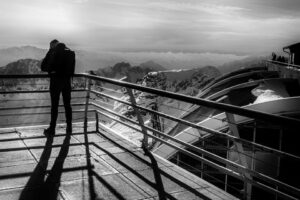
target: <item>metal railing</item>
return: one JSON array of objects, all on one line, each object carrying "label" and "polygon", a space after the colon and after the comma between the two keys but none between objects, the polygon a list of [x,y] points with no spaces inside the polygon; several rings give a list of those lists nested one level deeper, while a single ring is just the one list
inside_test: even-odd
[{"label": "metal railing", "polygon": [[269,60],[266,62],[271,63],[282,66],[283,67],[287,67],[297,69],[299,70],[300,69],[300,65],[290,64],[292,63],[282,62],[273,60]]},{"label": "metal railing", "polygon": [[[85,132],[87,129],[87,122],[89,121],[88,112],[94,112],[95,116],[92,120],[96,120],[96,130],[99,131],[99,126],[106,128],[113,124],[119,124],[122,128],[127,126],[130,131],[142,134],[142,145],[147,148],[154,147],[155,142],[159,142],[173,148],[182,155],[192,158],[200,164],[202,168],[198,169],[183,160],[172,158],[179,165],[200,174],[202,178],[209,180],[216,180],[216,182],[221,182],[225,190],[231,191],[236,190],[235,195],[245,199],[251,199],[255,195],[252,188],[256,188],[261,189],[277,198],[292,199],[298,199],[300,195],[299,183],[292,184],[280,177],[280,165],[282,159],[290,160],[299,164],[300,160],[299,154],[282,150],[281,140],[278,146],[269,146],[264,143],[258,143],[256,139],[259,126],[268,127],[281,135],[292,130],[299,130],[300,126],[300,121],[294,118],[286,117],[243,108],[224,103],[207,100],[147,87],[127,82],[86,74],[76,74],[74,78],[80,79],[78,85],[83,86],[73,90],[73,92],[85,92],[85,101],[81,103],[73,103],[72,106],[82,106],[82,109],[72,111],[85,114],[78,120],[84,121]],[[207,116],[208,119],[215,119],[224,122],[225,125],[223,129],[218,130],[185,120],[181,119],[177,116],[172,114],[152,109],[139,103],[137,92],[145,94],[151,94],[153,98],[164,98],[197,105],[207,108],[219,110],[225,113],[226,117],[222,119],[214,118],[214,116]],[[167,135],[163,129],[156,126],[151,126],[146,124],[147,119],[158,124],[164,124],[164,119],[183,124],[197,130],[197,134],[192,135],[197,137],[197,142],[192,143],[186,142],[173,136]],[[256,152],[261,152],[275,155],[278,161],[276,165],[271,166],[276,168],[277,172],[276,176],[270,175],[259,170],[255,169],[255,162],[265,165],[271,164],[256,158]],[[26,79],[45,79],[50,78],[46,75],[0,75],[0,81],[5,89],[5,80]],[[0,111],[25,110],[37,108],[49,108],[51,105],[37,105],[33,106],[0,107]],[[246,127],[248,122],[254,122],[250,125],[253,132],[253,138],[249,139],[241,137],[238,129]],[[33,91],[3,90],[0,94],[44,93],[49,91],[38,89]],[[37,112],[35,113],[9,113],[3,114],[3,116],[14,115],[50,114],[50,112]],[[121,112],[116,112],[113,107],[113,102],[117,102],[123,106]],[[237,154],[238,161],[229,158],[229,152],[233,152]],[[241,122],[235,121],[236,116],[242,116],[248,120]],[[216,152],[217,148],[222,149],[223,155]],[[212,143],[212,150],[204,146]],[[133,112],[127,114],[131,108]],[[222,174],[222,179],[217,175]],[[221,142],[215,138],[220,138]]]}]

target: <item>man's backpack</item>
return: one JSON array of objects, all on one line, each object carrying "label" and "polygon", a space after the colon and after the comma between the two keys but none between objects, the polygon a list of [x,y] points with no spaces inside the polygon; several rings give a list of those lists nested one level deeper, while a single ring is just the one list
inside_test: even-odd
[{"label": "man's backpack", "polygon": [[63,61],[63,74],[67,76],[73,76],[75,71],[75,52],[69,49],[70,48],[66,48],[64,49],[63,58],[64,56]]}]

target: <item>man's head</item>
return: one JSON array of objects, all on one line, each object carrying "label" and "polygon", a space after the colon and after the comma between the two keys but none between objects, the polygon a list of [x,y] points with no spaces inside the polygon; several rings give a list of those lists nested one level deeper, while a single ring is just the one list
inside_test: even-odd
[{"label": "man's head", "polygon": [[50,49],[51,49],[55,48],[58,43],[59,45],[59,41],[55,39],[51,41],[50,44]]}]

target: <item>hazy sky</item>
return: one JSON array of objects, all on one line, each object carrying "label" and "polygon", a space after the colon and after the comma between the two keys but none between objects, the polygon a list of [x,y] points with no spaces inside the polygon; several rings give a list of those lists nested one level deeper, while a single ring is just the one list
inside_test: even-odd
[{"label": "hazy sky", "polygon": [[268,52],[289,44],[300,41],[300,0],[175,0],[6,0],[0,1],[0,47],[27,45],[35,45],[41,47],[47,47],[50,40],[54,38],[61,40],[74,47],[84,49],[91,49],[115,51],[140,52],[219,52],[249,54],[256,52]]}]

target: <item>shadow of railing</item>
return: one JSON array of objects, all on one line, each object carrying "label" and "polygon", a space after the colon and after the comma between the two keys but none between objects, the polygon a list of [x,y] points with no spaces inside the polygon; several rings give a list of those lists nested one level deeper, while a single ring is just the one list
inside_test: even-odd
[{"label": "shadow of railing", "polygon": [[[181,200],[173,196],[169,193],[164,190],[164,184],[162,180],[162,175],[166,179],[168,179],[173,182],[177,184],[181,187],[190,192],[199,198],[206,200],[211,199],[204,195],[196,189],[183,182],[167,172],[160,169],[155,158],[149,150],[145,149],[144,153],[150,158],[150,162],[146,160],[137,154],[123,146],[117,142],[106,136],[100,133],[103,138],[112,143],[117,147],[121,149],[125,152],[129,154],[139,161],[146,165],[153,170],[154,182],[153,182],[146,177],[139,171],[134,169],[128,164],[121,160],[112,153],[95,143],[93,145],[98,149],[102,151],[106,154],[113,160],[130,172],[156,191],[158,195],[159,199]],[[193,182],[193,180],[189,180]]]},{"label": "shadow of railing", "polygon": [[162,200],[166,200],[166,193],[164,189],[164,186],[162,180],[161,175],[157,162],[152,154],[147,148],[143,147],[143,149],[145,153],[145,155],[149,157],[151,161],[151,167],[152,167],[155,180],[156,184],[156,189],[158,193],[159,199]]}]

